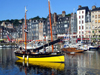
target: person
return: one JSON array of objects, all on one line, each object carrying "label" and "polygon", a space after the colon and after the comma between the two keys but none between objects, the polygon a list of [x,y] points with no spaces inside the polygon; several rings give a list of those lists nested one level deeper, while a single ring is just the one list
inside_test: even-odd
[{"label": "person", "polygon": [[31,51],[29,50],[27,50],[27,54],[31,54]]},{"label": "person", "polygon": [[46,48],[44,48],[44,53],[46,53]]},{"label": "person", "polygon": [[39,54],[39,52],[40,51],[36,50],[36,54]]},{"label": "person", "polygon": [[22,50],[22,47],[20,47],[20,50]]}]

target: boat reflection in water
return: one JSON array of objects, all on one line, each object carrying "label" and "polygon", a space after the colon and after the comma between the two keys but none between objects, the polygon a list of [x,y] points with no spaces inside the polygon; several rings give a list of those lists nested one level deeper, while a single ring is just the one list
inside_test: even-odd
[{"label": "boat reflection in water", "polygon": [[[45,73],[50,74],[48,73],[53,73],[54,70],[54,72],[57,71],[64,71],[65,64],[63,63],[57,63],[43,62],[32,62],[28,61],[30,62],[22,60],[18,60],[15,62],[15,66],[16,65],[19,67],[20,71],[25,70],[25,74],[29,73],[33,73],[34,70],[34,73],[39,74],[43,73],[44,74]],[[31,71],[33,72],[30,72]],[[47,72],[44,72],[45,71]]]}]

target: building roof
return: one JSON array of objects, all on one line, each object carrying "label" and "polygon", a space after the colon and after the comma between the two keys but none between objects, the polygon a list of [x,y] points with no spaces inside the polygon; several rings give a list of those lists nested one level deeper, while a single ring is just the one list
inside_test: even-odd
[{"label": "building roof", "polygon": [[98,8],[93,9],[90,11],[100,11],[100,7]]},{"label": "building roof", "polygon": [[89,10],[88,6],[84,6],[86,7],[81,7],[77,9],[80,10],[85,10],[83,9],[88,10]]},{"label": "building roof", "polygon": [[86,6],[84,7],[77,8],[79,9],[76,11],[81,10],[86,10],[86,14],[89,10],[88,6]]}]

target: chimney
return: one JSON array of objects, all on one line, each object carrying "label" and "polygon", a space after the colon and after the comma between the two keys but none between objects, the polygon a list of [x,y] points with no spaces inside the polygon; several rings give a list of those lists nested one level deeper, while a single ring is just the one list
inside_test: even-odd
[{"label": "chimney", "polygon": [[12,25],[13,27],[13,22]]},{"label": "chimney", "polygon": [[57,15],[58,14],[54,13],[54,24],[57,20]]},{"label": "chimney", "polygon": [[78,8],[81,8],[83,6],[79,5]]},{"label": "chimney", "polygon": [[62,11],[62,16],[65,17],[66,12],[64,11]]},{"label": "chimney", "polygon": [[29,22],[33,21],[31,20],[30,18]]},{"label": "chimney", "polygon": [[93,7],[92,5],[92,10],[96,8],[95,4]]},{"label": "chimney", "polygon": [[71,16],[73,16],[73,13],[71,13]]}]

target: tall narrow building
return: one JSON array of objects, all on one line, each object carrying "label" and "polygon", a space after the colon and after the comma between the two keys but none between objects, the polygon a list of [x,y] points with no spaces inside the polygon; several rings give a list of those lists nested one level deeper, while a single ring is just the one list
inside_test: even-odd
[{"label": "tall narrow building", "polygon": [[85,24],[86,23],[88,19],[87,20],[87,15],[89,10],[88,6],[82,7],[80,4],[77,11],[77,37],[80,38],[81,38],[81,35],[83,39],[85,36],[85,29],[86,31],[85,27],[86,29]]}]

